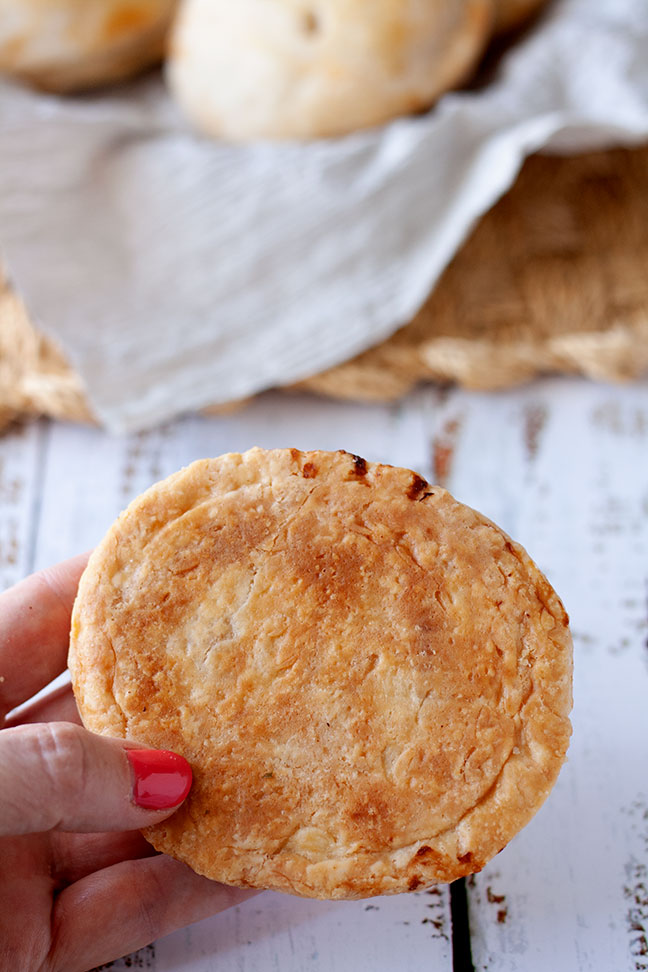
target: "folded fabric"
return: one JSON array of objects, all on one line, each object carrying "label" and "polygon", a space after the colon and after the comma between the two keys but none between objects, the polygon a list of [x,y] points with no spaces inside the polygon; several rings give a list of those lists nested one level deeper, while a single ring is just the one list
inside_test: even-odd
[{"label": "folded fabric", "polygon": [[563,0],[506,56],[494,81],[480,90],[448,95],[428,114],[336,140],[235,146],[196,136],[179,117],[158,75],[107,93],[70,99],[42,95],[5,82],[0,87],[0,246],[11,280],[24,298],[34,322],[58,341],[86,384],[93,411],[113,431],[140,430],[188,410],[241,397],[317,373],[385,339],[413,316],[475,221],[512,184],[525,156],[541,148],[566,152],[639,142],[648,137],[648,6],[644,0]]}]

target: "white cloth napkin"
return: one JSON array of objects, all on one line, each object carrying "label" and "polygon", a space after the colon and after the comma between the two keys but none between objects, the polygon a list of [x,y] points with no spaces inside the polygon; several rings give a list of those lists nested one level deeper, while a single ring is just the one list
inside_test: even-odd
[{"label": "white cloth napkin", "polygon": [[310,143],[231,145],[197,136],[178,115],[158,75],[105,94],[65,99],[41,95],[5,82],[0,87],[0,244],[5,265],[37,325],[58,340],[85,381],[96,414],[113,432],[139,430],[191,409],[238,398],[319,372],[385,339],[412,317],[478,217],[512,184],[525,156],[541,148],[567,152],[638,142],[648,137],[648,0],[563,0],[553,6],[534,31],[505,57],[496,79],[483,90],[447,95],[431,113],[344,138]]}]

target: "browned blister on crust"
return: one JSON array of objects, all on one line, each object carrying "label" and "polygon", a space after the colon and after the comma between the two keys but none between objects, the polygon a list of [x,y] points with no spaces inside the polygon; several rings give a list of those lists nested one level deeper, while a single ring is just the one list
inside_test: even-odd
[{"label": "browned blister on crust", "polygon": [[145,832],[152,844],[210,877],[234,885],[272,888],[313,897],[346,898],[410,890],[477,871],[524,826],[547,797],[564,760],[570,735],[571,647],[567,617],[558,597],[524,551],[491,522],[410,471],[371,463],[348,453],[255,450],[197,462],[145,492],[123,513],[93,555],[82,579],[73,617],[70,659],[75,695],[87,728],[182,753],[193,765],[195,782],[187,802],[171,818]]}]

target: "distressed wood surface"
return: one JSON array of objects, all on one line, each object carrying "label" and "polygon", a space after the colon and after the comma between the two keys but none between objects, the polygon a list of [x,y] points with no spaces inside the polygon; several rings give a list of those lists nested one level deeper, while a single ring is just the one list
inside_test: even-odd
[{"label": "distressed wood surface", "polygon": [[[467,888],[474,968],[482,972],[563,972],[647,972],[648,961],[648,385],[616,388],[576,381],[547,380],[521,390],[491,395],[423,390],[396,406],[358,406],[294,396],[267,395],[231,417],[186,419],[151,433],[120,440],[93,429],[44,423],[15,430],[0,439],[0,582],[5,587],[27,572],[94,545],[124,505],[150,483],[198,457],[256,445],[349,450],[371,459],[412,467],[495,520],[526,547],[560,593],[571,616],[575,645],[574,733],[569,760],[552,795],[533,821]],[[450,894],[443,886],[428,892],[350,903],[311,902],[269,893],[160,941],[111,967],[116,970],[135,968],[207,972],[390,970],[449,972],[452,968]]]},{"label": "distressed wood surface", "polygon": [[44,455],[44,431],[42,426],[33,424],[19,427],[9,435],[0,440],[0,591],[22,579],[32,569],[36,529],[40,519],[38,507],[42,496],[41,468]]},{"label": "distressed wood surface", "polygon": [[479,507],[524,544],[563,597],[571,617],[575,646],[574,734],[568,762],[549,801],[525,831],[479,875],[468,881],[474,965],[480,970],[543,972],[548,969],[593,970],[648,970],[648,644],[648,388],[617,389],[549,383],[517,394],[488,399],[473,397],[447,402],[438,420],[446,438],[441,453],[446,482],[459,499]]}]

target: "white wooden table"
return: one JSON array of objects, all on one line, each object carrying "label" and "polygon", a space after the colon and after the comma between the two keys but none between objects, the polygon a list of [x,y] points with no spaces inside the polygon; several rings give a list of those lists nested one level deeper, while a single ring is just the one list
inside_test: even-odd
[{"label": "white wooden table", "polygon": [[[155,432],[120,440],[93,429],[43,423],[25,426],[0,437],[0,585],[8,586],[30,571],[92,546],[127,502],[148,485],[198,457],[259,445],[348,450],[372,459],[408,466],[449,487],[456,497],[486,513],[525,546],[561,594],[571,616],[575,645],[574,733],[569,760],[552,795],[535,819],[482,873],[452,888],[351,903],[312,902],[268,892],[228,912],[172,935],[112,966],[116,970],[131,968],[231,972],[448,972],[473,968],[485,972],[644,972],[648,961],[648,385],[616,388],[565,380],[547,380],[517,391],[491,395],[424,390],[395,406],[358,406],[278,394],[266,395],[241,412],[225,418],[187,418]],[[460,920],[467,895],[471,940]]]}]

